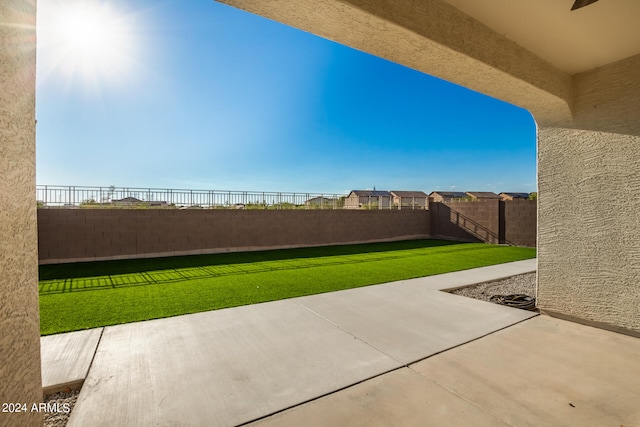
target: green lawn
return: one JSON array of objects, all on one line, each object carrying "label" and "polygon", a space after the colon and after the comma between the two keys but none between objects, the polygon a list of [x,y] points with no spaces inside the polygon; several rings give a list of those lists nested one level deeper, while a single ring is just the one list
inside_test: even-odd
[{"label": "green lawn", "polygon": [[39,283],[41,331],[43,335],[178,315],[320,293],[449,272],[536,257],[536,249],[482,244],[459,243],[439,240],[414,240],[397,242],[194,256],[82,263],[41,266]]}]

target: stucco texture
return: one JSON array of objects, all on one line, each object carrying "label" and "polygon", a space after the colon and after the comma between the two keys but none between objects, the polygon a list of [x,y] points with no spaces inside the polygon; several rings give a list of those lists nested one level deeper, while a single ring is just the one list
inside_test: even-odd
[{"label": "stucco texture", "polygon": [[569,127],[582,129],[626,134],[640,136],[640,54],[587,72],[575,75],[573,79],[574,97],[574,118]]},{"label": "stucco texture", "polygon": [[640,137],[591,131],[550,128],[540,128],[539,133],[538,289],[538,307],[552,313],[625,332],[640,333],[640,205]]},{"label": "stucco texture", "polygon": [[[0,402],[25,402],[30,410],[32,404],[42,400],[40,361],[40,332],[37,287],[37,244],[35,191],[35,1],[5,0],[0,3],[0,91],[0,340]],[[30,411],[26,413],[0,413],[0,426],[29,426],[42,424],[42,414]]]}]

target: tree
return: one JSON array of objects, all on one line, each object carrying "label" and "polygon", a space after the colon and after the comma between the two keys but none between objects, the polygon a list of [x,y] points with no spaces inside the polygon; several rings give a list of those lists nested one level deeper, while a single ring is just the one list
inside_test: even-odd
[{"label": "tree", "polygon": [[115,191],[115,186],[111,185],[108,190],[107,197],[109,202],[113,200],[114,195]]}]

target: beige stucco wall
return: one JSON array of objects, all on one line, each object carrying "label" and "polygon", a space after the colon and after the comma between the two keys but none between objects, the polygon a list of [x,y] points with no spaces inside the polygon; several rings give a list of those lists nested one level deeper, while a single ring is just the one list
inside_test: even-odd
[{"label": "beige stucco wall", "polygon": [[640,54],[627,59],[574,76],[574,119],[565,125],[574,129],[540,127],[538,141],[539,208],[538,221],[538,306],[547,313],[614,330],[640,336],[640,240],[640,113]]},{"label": "beige stucco wall", "polygon": [[[29,405],[42,399],[40,363],[40,334],[37,283],[37,248],[35,192],[35,1],[15,0],[3,0],[0,4],[0,116],[0,329],[0,402],[23,402]],[[0,425],[15,426],[42,425],[42,414],[35,413],[0,414]]]},{"label": "beige stucco wall", "polygon": [[568,127],[640,136],[640,54],[587,72],[575,75],[573,80],[574,102],[574,110],[575,116],[572,122],[567,123]]},{"label": "beige stucco wall", "polygon": [[538,306],[549,313],[611,329],[623,329],[632,334],[640,334],[640,186],[640,137],[591,131],[551,128],[543,128],[539,130]]}]

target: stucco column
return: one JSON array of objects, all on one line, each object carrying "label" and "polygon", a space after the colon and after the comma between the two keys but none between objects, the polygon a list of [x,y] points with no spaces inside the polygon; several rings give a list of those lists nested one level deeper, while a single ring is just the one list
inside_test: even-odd
[{"label": "stucco column", "polygon": [[538,273],[538,304],[541,309],[553,315],[633,335],[640,337],[640,137],[620,134],[560,128],[539,128],[538,143],[539,156]]},{"label": "stucco column", "polygon": [[42,426],[42,414],[30,411],[32,403],[42,401],[42,391],[40,357],[40,336],[37,282],[37,239],[35,189],[35,87],[36,47],[35,30],[36,0],[1,0],[0,5],[0,246],[0,402],[26,403],[27,413],[0,413],[0,426]]}]

